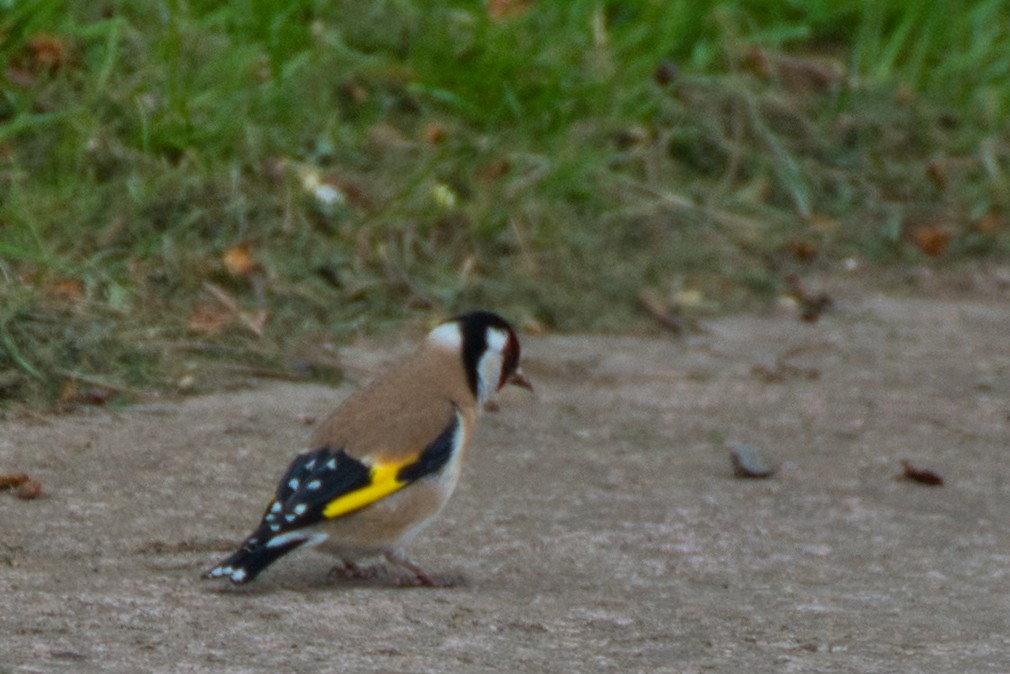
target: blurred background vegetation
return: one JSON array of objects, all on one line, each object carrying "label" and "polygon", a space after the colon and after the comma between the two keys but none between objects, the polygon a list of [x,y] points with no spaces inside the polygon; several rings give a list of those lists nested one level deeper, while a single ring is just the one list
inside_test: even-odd
[{"label": "blurred background vegetation", "polygon": [[645,326],[659,312],[720,310],[780,293],[796,273],[888,264],[949,264],[1010,251],[1010,135],[1010,4],[997,0],[735,0],[498,0],[468,2],[300,0],[0,0],[0,400],[75,404],[158,390],[201,390],[254,376],[327,377],[339,371],[331,345],[411,318],[440,316],[478,305],[497,309],[527,330],[618,330]]}]

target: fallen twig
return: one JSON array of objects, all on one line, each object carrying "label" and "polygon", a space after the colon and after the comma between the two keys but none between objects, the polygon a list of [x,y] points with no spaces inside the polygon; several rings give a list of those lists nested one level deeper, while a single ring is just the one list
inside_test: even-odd
[{"label": "fallen twig", "polygon": [[268,313],[265,307],[261,307],[253,317],[240,309],[236,301],[224,290],[215,284],[209,281],[204,281],[203,286],[208,292],[230,312],[234,314],[253,334],[262,339],[266,322],[268,317]]}]

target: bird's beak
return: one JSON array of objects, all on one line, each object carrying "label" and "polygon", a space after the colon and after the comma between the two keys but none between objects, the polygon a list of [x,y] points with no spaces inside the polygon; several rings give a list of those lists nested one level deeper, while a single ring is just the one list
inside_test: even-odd
[{"label": "bird's beak", "polygon": [[507,381],[507,383],[515,385],[526,389],[532,391],[534,390],[531,382],[522,371],[521,368],[517,368]]}]

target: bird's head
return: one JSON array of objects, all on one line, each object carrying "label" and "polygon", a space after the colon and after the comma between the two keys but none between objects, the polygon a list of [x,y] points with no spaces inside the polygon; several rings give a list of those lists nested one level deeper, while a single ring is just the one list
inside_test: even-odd
[{"label": "bird's head", "polygon": [[522,371],[520,365],[521,348],[515,332],[509,323],[496,314],[486,311],[473,311],[455,317],[436,327],[429,335],[430,339],[460,351],[464,370],[471,390],[479,402],[483,402],[507,384],[512,384],[532,390],[532,384]]}]

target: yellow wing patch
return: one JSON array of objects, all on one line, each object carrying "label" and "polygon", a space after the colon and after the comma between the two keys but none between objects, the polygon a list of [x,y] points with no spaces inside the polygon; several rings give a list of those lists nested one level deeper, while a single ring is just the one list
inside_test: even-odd
[{"label": "yellow wing patch", "polygon": [[400,481],[396,477],[401,468],[410,462],[409,461],[397,464],[382,464],[371,467],[370,472],[370,481],[368,485],[332,500],[325,507],[322,514],[324,518],[331,519],[347,514],[371,504],[397,491],[406,485],[408,481]]}]

